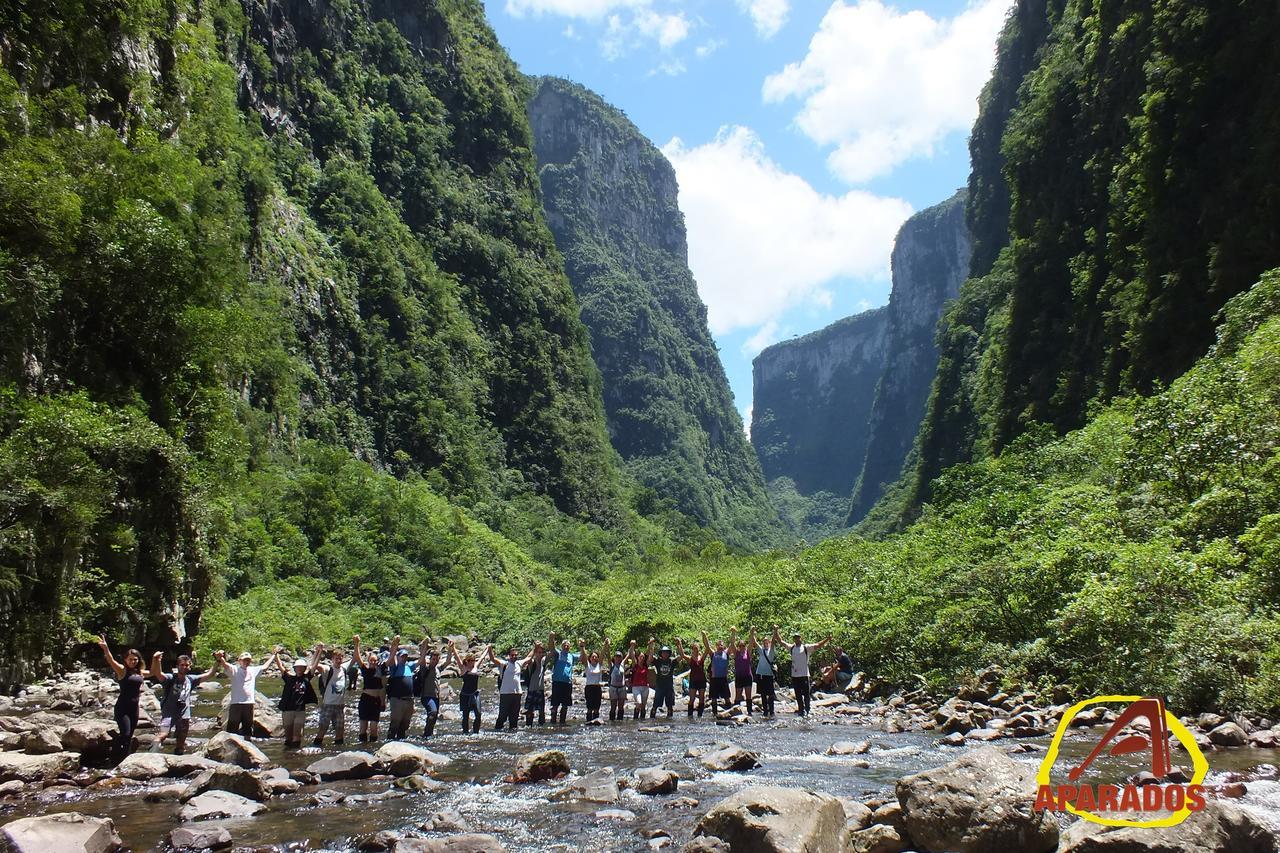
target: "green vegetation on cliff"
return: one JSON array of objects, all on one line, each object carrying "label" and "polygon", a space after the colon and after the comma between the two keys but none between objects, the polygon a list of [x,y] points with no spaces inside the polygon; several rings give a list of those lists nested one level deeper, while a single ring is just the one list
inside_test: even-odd
[{"label": "green vegetation on cliff", "polygon": [[954,462],[984,457],[1045,423],[1058,433],[1083,425],[1091,406],[1120,394],[1147,393],[1182,374],[1211,345],[1213,313],[1280,259],[1280,90],[1277,76],[1258,72],[1277,63],[1276,42],[1268,34],[1280,25],[1280,10],[1268,2],[1196,4],[1175,0],[1121,2],[1021,0],[1007,25],[993,81],[986,90],[972,143],[970,226],[975,236],[974,274],[939,328],[941,358],[928,416],[919,436],[920,462],[906,495],[909,510],[932,497],[930,483]]},{"label": "green vegetation on cliff", "polygon": [[689,267],[683,217],[678,208],[675,172],[662,154],[622,113],[579,85],[556,78],[539,78],[529,108],[547,218],[561,252],[591,338],[592,353],[603,377],[603,396],[611,442],[638,481],[660,499],[714,531],[729,544],[746,550],[770,545],[780,537],[779,521],[767,497],[758,461],[746,437]]}]

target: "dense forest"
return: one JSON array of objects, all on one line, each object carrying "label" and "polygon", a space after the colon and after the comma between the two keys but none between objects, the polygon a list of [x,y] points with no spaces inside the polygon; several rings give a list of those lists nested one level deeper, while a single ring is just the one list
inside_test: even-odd
[{"label": "dense forest", "polygon": [[[668,167],[617,113],[577,86],[526,80],[500,47],[475,0],[285,2],[92,0],[0,9],[0,648],[7,685],[68,663],[91,630],[121,643],[211,648],[340,641],[356,632],[476,631],[502,644],[557,629],[619,639],[788,622],[809,633],[833,632],[862,668],[899,684],[951,686],[992,661],[1031,687],[1165,695],[1181,709],[1280,707],[1280,296],[1279,102],[1274,2],[1018,0],[1006,26],[974,134],[965,219],[973,250],[967,278],[936,329],[936,376],[906,469],[853,534],[791,551],[746,551],[782,541],[739,431],[686,263]],[[603,223],[589,162],[551,155],[525,113],[545,87],[574,96],[627,171],[625,223],[654,215],[656,244]],[[858,457],[825,517],[838,518],[865,463]],[[657,360],[639,373],[610,360],[636,350]],[[798,503],[777,491],[786,516]]]}]

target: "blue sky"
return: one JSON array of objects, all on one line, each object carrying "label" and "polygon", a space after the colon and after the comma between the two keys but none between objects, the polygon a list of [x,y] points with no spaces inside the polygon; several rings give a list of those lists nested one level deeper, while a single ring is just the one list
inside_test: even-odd
[{"label": "blue sky", "polygon": [[967,139],[981,87],[991,72],[995,37],[1012,0],[833,0],[487,0],[488,15],[501,41],[525,73],[566,76],[596,91],[624,112],[674,162],[690,241],[690,260],[739,409],[749,416],[752,358],[764,346],[886,302],[890,291],[889,260],[893,236],[907,215],[949,197],[968,177]]}]

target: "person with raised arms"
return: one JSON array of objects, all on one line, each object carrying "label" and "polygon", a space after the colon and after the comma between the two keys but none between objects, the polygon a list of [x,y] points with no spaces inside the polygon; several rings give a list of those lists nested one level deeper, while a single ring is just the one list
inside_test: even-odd
[{"label": "person with raised arms", "polygon": [[[627,674],[632,663],[630,652],[625,655],[622,651],[610,652],[611,648],[610,642],[606,636],[604,642],[606,653],[610,659],[609,677],[610,717],[611,721],[624,719],[628,689],[627,684]],[[630,645],[633,650],[635,645],[634,640]]]},{"label": "person with raised arms", "polygon": [[605,674],[604,667],[608,652],[607,638],[600,650],[591,652],[584,667],[585,679],[584,696],[586,708],[586,719],[588,723],[599,722]]},{"label": "person with raised arms", "polygon": [[[481,723],[481,705],[479,683],[478,659],[475,653],[470,651],[461,659],[460,674],[462,684],[459,693],[459,706],[462,716],[463,734],[469,733],[469,719],[474,715],[474,733],[479,735]],[[449,658],[457,657],[457,653],[454,641],[449,641]],[[482,654],[491,656],[492,650],[491,646],[487,646]]]},{"label": "person with raised arms", "polygon": [[720,701],[723,701],[726,708],[730,705],[730,693],[728,683],[728,674],[731,655],[723,640],[718,640],[713,651],[707,635],[704,630],[701,634],[704,647],[708,650],[710,661],[710,698],[714,715],[718,714]]},{"label": "person with raised arms", "polygon": [[642,720],[646,717],[648,699],[650,691],[649,676],[650,667],[657,639],[651,637],[649,641],[645,652],[636,652],[636,640],[631,640],[629,656],[632,662],[629,678],[633,700],[633,719]]},{"label": "person with raised arms", "polygon": [[388,670],[388,661],[383,659],[381,650],[362,653],[361,639],[358,634],[352,637],[353,645],[353,665],[359,670],[362,687],[357,702],[357,715],[359,722],[359,743],[367,743],[377,740],[381,714],[386,703],[386,685]]},{"label": "person with raised arms", "polygon": [[706,657],[698,643],[691,643],[690,651],[686,654],[681,638],[676,639],[678,657],[681,661],[685,661],[689,667],[688,681],[689,686],[687,715],[692,719],[695,709],[695,699],[697,704],[697,716],[702,717],[705,704],[707,684]]},{"label": "person with raised arms", "polygon": [[751,642],[757,649],[757,659],[755,673],[763,716],[771,717],[775,715],[777,649],[780,645],[780,639],[778,635],[778,625],[773,625],[772,637],[766,637],[763,642],[758,641],[755,626],[751,630]]},{"label": "person with raised arms", "polygon": [[673,716],[675,701],[675,686],[674,681],[678,660],[672,657],[672,649],[668,646],[663,646],[659,652],[658,657],[654,659],[652,665],[655,675],[654,701],[650,713],[650,718],[656,718],[660,706],[665,705],[668,720]]},{"label": "person with raised arms", "polygon": [[525,727],[532,726],[536,711],[539,726],[545,725],[546,711],[546,678],[549,660],[544,644],[540,640],[535,642],[531,655],[527,658],[529,662],[522,672],[522,679],[526,687],[525,710]]},{"label": "person with raised arms", "polygon": [[164,673],[161,667],[163,652],[157,650],[152,657],[150,668],[150,679],[163,685],[161,700],[161,718],[158,738],[154,747],[156,751],[162,750],[165,741],[171,732],[175,735],[175,756],[184,754],[194,700],[194,690],[202,682],[215,677],[219,669],[216,663],[204,673],[198,674],[191,673],[192,659],[187,655],[179,655],[174,671],[170,673]]},{"label": "person with raised arms", "polygon": [[830,634],[820,642],[805,645],[802,641],[802,635],[799,631],[793,633],[793,642],[790,648],[791,662],[791,677],[797,708],[795,713],[800,716],[807,716],[810,710],[810,657],[812,653],[828,644],[832,638]]},{"label": "person with raised arms", "polygon": [[107,663],[118,682],[120,691],[112,712],[118,729],[115,751],[118,762],[133,752],[133,737],[137,727],[140,714],[140,699],[145,680],[141,653],[132,647],[125,653],[123,663],[116,661],[104,637],[98,636],[97,641]]},{"label": "person with raised arms", "polygon": [[256,679],[266,665],[253,665],[253,656],[246,650],[238,656],[235,667],[226,661],[225,651],[219,650],[215,655],[229,681],[230,689],[230,703],[227,710],[226,731],[239,734],[246,739],[251,739],[253,734],[253,725],[256,700]]},{"label": "person with raised arms", "polygon": [[[558,723],[562,724],[566,723],[568,709],[573,700],[573,673],[578,660],[584,657],[585,641],[578,638],[578,653],[572,653],[570,641],[566,638],[555,652],[552,676],[551,713],[553,722],[557,721],[557,707],[559,711]],[[556,635],[553,630],[550,634],[550,648],[556,649]]]},{"label": "person with raised arms", "polygon": [[423,638],[418,645],[418,662],[409,660],[409,651],[401,645],[399,634],[392,638],[389,650],[390,666],[386,678],[386,693],[389,706],[388,739],[399,740],[406,738],[412,723],[416,685],[418,669],[425,664],[429,639]]},{"label": "person with raised arms", "polygon": [[752,697],[753,675],[751,663],[751,649],[755,642],[754,630],[749,638],[738,639],[736,627],[732,627],[729,650],[732,656],[734,664],[734,705],[745,704],[745,712],[749,717],[752,713]]},{"label": "person with raised arms", "polygon": [[423,643],[428,645],[424,652],[415,675],[416,692],[424,709],[425,715],[423,738],[431,737],[439,717],[440,704],[439,699],[439,680],[443,671],[453,662],[456,650],[450,642],[444,662],[440,663],[438,650],[433,645],[429,645],[429,640],[424,639]]},{"label": "person with raised arms", "polygon": [[523,659],[518,658],[518,652],[514,647],[509,649],[506,658],[500,660],[494,654],[491,645],[487,650],[489,659],[498,669],[499,699],[499,708],[495,731],[501,731],[508,722],[510,730],[515,732],[520,714],[522,692],[520,677],[521,670],[531,661],[531,654]]},{"label": "person with raised arms", "polygon": [[287,750],[301,747],[308,704],[316,704],[319,700],[310,682],[319,664],[323,646],[317,642],[310,659],[299,656],[294,659],[290,672],[284,665],[280,656],[281,647],[277,646],[273,655],[273,662],[280,672],[283,685],[278,707],[281,712],[284,731],[284,745]]},{"label": "person with raised arms", "polygon": [[334,732],[334,745],[342,745],[345,739],[346,699],[348,692],[355,684],[360,671],[358,661],[353,659],[350,664],[346,663],[345,652],[341,649],[334,649],[330,654],[329,666],[319,680],[320,694],[319,721],[317,734],[313,741],[313,746],[322,747],[324,738],[331,726]]}]

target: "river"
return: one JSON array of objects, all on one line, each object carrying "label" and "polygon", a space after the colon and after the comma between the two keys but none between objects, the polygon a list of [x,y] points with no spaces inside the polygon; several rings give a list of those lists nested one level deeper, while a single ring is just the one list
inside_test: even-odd
[{"label": "river", "polygon": [[[571,718],[568,725],[463,735],[457,720],[442,720],[428,747],[453,759],[435,777],[448,785],[438,792],[406,792],[389,786],[387,779],[327,783],[270,801],[267,812],[251,818],[213,822],[228,827],[237,846],[345,851],[355,849],[355,839],[384,829],[412,830],[437,812],[451,808],[462,815],[474,831],[494,834],[512,851],[577,850],[650,850],[648,834],[661,829],[673,837],[675,849],[691,836],[696,820],[716,801],[748,783],[802,787],[861,800],[892,798],[893,785],[900,776],[946,763],[960,753],[958,748],[940,745],[934,732],[889,733],[840,721],[839,717],[802,720],[789,715],[740,727],[717,726],[709,717],[691,720],[679,712],[672,720],[627,721],[588,727]],[[519,785],[502,781],[522,753],[551,748],[565,752],[576,775],[609,765],[622,778],[639,768],[663,765],[680,774],[679,792],[673,796],[646,797],[624,789],[617,804],[606,805],[554,800],[557,783]],[[144,791],[174,779],[124,787],[107,795],[89,792],[51,800],[24,800],[8,807],[1,821],[32,814],[71,810],[113,819],[122,838],[134,851],[160,849],[167,832],[178,824],[178,803],[145,803]],[[727,741],[761,753],[762,768],[746,773],[709,773],[688,753]],[[1244,748],[1210,753],[1211,783],[1232,771],[1274,777],[1275,751]],[[1243,804],[1280,830],[1280,782],[1250,780]],[[279,740],[255,741],[280,766],[301,770],[334,747],[285,752]],[[1036,765],[1042,759],[1047,738],[997,741],[996,746],[1007,751],[1027,742],[1033,751],[1015,753],[1014,758]],[[334,806],[311,806],[308,798],[321,787],[368,797]],[[833,742],[869,740],[872,749],[863,756],[826,756]],[[196,714],[208,724],[217,712],[221,691],[204,691]],[[1079,758],[1092,740],[1081,732],[1068,738],[1063,755]],[[634,813],[632,820],[596,817],[597,810],[614,808]],[[493,724],[492,701],[486,709],[486,726]],[[642,731],[654,726],[670,726],[669,731]],[[360,749],[349,739],[345,749]]]}]

